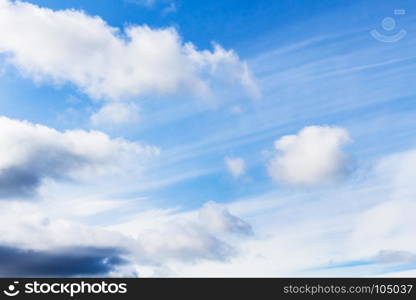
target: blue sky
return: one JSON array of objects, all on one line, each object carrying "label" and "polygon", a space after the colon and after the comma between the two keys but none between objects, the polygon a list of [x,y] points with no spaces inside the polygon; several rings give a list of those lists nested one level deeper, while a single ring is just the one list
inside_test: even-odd
[{"label": "blue sky", "polygon": [[[416,89],[412,83],[415,69],[415,4],[410,1],[189,1],[183,0],[39,1],[17,2],[0,0],[0,23],[0,142],[0,202],[3,228],[13,228],[7,237],[0,231],[0,250],[20,257],[22,249],[33,249],[36,255],[67,256],[66,247],[78,247],[81,259],[86,252],[89,260],[117,257],[114,264],[72,275],[137,276],[354,276],[413,275],[416,258],[413,216],[409,213],[414,208],[416,151],[415,100]],[[5,269],[3,276],[25,274],[26,267],[19,264]],[[395,41],[385,42],[372,36],[371,30]],[[36,238],[28,236],[27,223],[36,229]]]}]

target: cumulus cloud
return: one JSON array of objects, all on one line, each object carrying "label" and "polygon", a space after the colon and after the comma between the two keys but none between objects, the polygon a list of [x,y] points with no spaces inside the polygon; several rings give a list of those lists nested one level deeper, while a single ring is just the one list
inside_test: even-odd
[{"label": "cumulus cloud", "polygon": [[139,118],[137,105],[133,103],[113,102],[107,104],[101,108],[98,112],[94,113],[91,117],[91,121],[93,125],[120,124],[129,123],[137,121]]},{"label": "cumulus cloud", "polygon": [[289,135],[281,138],[275,142],[275,147],[278,152],[274,159],[269,162],[268,167],[268,174],[275,180],[295,184],[316,184],[324,182],[331,182],[337,179],[344,174],[348,169],[348,159],[342,148],[351,141],[347,131],[341,128],[324,126],[312,126],[303,128],[297,135]]},{"label": "cumulus cloud", "polygon": [[113,248],[78,247],[65,249],[56,249],[52,251],[36,251],[0,245],[0,276],[11,277],[9,276],[26,277],[36,276],[57,277],[92,276],[106,275],[127,262],[122,256],[123,252],[119,249]]},{"label": "cumulus cloud", "polygon": [[[58,214],[53,213],[53,202],[41,202],[1,201],[0,208],[0,276],[96,276],[107,275],[122,268],[128,268],[124,264],[129,258],[129,252],[133,247],[128,246],[133,242],[121,234],[104,230],[98,227],[86,225],[77,222],[66,220]],[[69,204],[66,209],[74,209]]]},{"label": "cumulus cloud", "polygon": [[133,97],[149,93],[169,93],[184,91],[199,95],[210,95],[211,87],[218,81],[226,84],[244,86],[251,95],[257,95],[258,91],[246,64],[232,51],[225,50],[219,45],[215,45],[212,51],[206,50],[198,51],[192,43],[184,43],[174,28],[152,29],[147,26],[129,26],[122,31],[109,25],[99,17],[92,17],[81,11],[71,9],[57,11],[39,7],[30,3],[0,0],[0,53],[6,54],[6,61],[20,69],[23,73],[37,80],[49,79],[58,83],[69,82],[93,98],[117,99]]},{"label": "cumulus cloud", "polygon": [[[248,236],[254,234],[250,224],[236,216],[232,215],[225,207],[213,202],[208,202],[201,208],[189,215],[170,215],[166,216],[162,215],[157,216],[153,215],[151,219],[156,219],[158,223],[148,222],[153,223],[148,229],[141,231],[138,227],[142,227],[143,223],[134,223],[127,226],[133,229],[138,237],[143,253],[150,261],[167,262],[174,260],[186,263],[192,263],[203,260],[220,261],[226,261],[238,254],[238,250],[233,245],[228,242],[226,234],[236,234],[242,236]],[[120,232],[124,231],[122,228]]]},{"label": "cumulus cloud", "polygon": [[[114,257],[122,257],[130,261],[130,269],[123,271],[116,265],[118,271],[132,273],[131,269],[137,266],[139,274],[142,267],[151,268],[168,267],[175,263],[188,264],[205,261],[227,262],[239,254],[238,242],[244,242],[246,239],[235,239],[232,235],[245,236],[251,234],[252,230],[248,223],[233,215],[220,205],[210,202],[200,209],[193,212],[184,214],[145,213],[133,217],[133,222],[110,226],[103,228],[99,226],[85,225],[75,221],[66,220],[66,215],[59,214],[53,207],[57,205],[50,201],[42,202],[16,202],[2,201],[0,205],[0,247],[12,247],[13,257],[19,257],[22,248],[42,257],[48,257],[53,254],[66,255],[64,249],[74,249],[74,256],[83,258],[87,253],[82,249],[117,249],[122,252],[113,252]],[[26,270],[24,264],[32,265],[24,260],[19,268]],[[106,267],[99,264],[97,259],[97,268]],[[91,274],[96,272],[92,267]],[[94,254],[91,263],[95,261]]]},{"label": "cumulus cloud", "polygon": [[226,261],[237,255],[238,252],[236,248],[225,240],[224,234],[235,234],[244,236],[248,236],[254,234],[250,224],[236,216],[232,215],[225,207],[213,202],[209,202],[196,212],[196,219],[177,216],[163,224],[155,224],[154,229],[148,230],[138,235],[144,253],[152,260],[164,261],[177,260],[188,263],[193,263],[200,260]]},{"label": "cumulus cloud", "polygon": [[231,214],[228,209],[216,203],[212,202],[207,202],[199,211],[199,218],[204,225],[210,230],[214,232],[227,232],[240,234],[247,235],[251,235],[253,232],[251,225],[238,217]]},{"label": "cumulus cloud", "polygon": [[60,180],[65,179],[78,180],[87,179],[96,176],[119,172],[131,164],[136,164],[136,168],[140,166],[139,162],[143,162],[147,159],[158,154],[159,150],[155,147],[145,146],[119,139],[112,139],[107,135],[98,131],[73,130],[62,132],[40,125],[32,124],[28,122],[14,120],[4,117],[0,117],[0,197],[31,196],[41,184],[44,179]]},{"label": "cumulus cloud", "polygon": [[237,253],[233,247],[214,235],[210,233],[204,228],[197,223],[181,220],[177,220],[164,224],[159,224],[159,228],[147,231],[141,234],[138,238],[145,254],[150,261],[167,262],[174,260],[188,263],[192,263],[203,260],[226,261]]},{"label": "cumulus cloud", "polygon": [[226,165],[228,170],[234,178],[235,177],[239,177],[245,173],[245,168],[246,170],[244,159],[235,157],[235,158],[230,157],[226,157],[225,160]]},{"label": "cumulus cloud", "polygon": [[251,225],[238,217],[233,215],[224,207],[213,202],[208,202],[201,208],[192,212],[181,214],[176,214],[169,211],[155,211],[145,212],[136,216],[129,222],[108,227],[111,231],[120,232],[138,240],[141,250],[140,255],[146,258],[148,262],[155,264],[168,264],[173,261],[184,263],[193,263],[201,261],[213,261],[222,262],[227,261],[238,255],[239,251],[234,242],[241,241],[245,241],[240,237],[246,237],[252,235],[253,231]]}]

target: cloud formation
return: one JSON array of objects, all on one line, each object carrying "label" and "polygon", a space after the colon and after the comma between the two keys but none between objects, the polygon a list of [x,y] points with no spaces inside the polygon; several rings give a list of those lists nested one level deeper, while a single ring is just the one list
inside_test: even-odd
[{"label": "cloud formation", "polygon": [[120,124],[129,123],[133,122],[138,121],[139,117],[138,109],[137,105],[133,103],[115,102],[111,102],[102,107],[98,112],[94,113],[91,117],[91,121],[93,125]]},{"label": "cloud formation", "polygon": [[[369,256],[384,249],[391,249],[392,245],[399,250],[414,253],[416,248],[416,244],[413,239],[416,222],[414,215],[416,208],[416,204],[414,200],[416,196],[416,187],[414,183],[416,176],[416,149],[397,153],[383,157],[377,164],[374,169],[376,183],[380,190],[380,192],[374,195],[368,195],[375,198],[376,201],[367,209],[359,213],[354,222],[351,240],[354,247],[351,251],[358,253],[363,249],[362,244],[369,244],[364,248],[367,252],[362,254]],[[389,261],[412,260],[412,254],[397,251],[379,252],[378,257],[380,261]],[[371,244],[366,243],[371,238]]]},{"label": "cloud formation", "polygon": [[129,165],[134,164],[139,167],[141,163],[160,152],[156,147],[144,146],[126,141],[122,139],[112,139],[107,135],[98,131],[73,130],[61,132],[48,127],[27,122],[14,120],[4,117],[0,117],[0,197],[18,197],[32,196],[44,179],[63,180],[63,179],[78,180],[88,179],[97,176],[120,172]]},{"label": "cloud formation", "polygon": [[135,4],[144,6],[149,7],[153,6],[157,1],[158,0],[125,0],[126,2],[133,3]]},{"label": "cloud formation", "polygon": [[228,209],[214,202],[207,202],[199,211],[199,218],[202,223],[210,230],[214,232],[224,232],[235,233],[245,235],[249,235],[253,234],[253,230],[250,224],[238,217],[231,214]]},{"label": "cloud formation", "polygon": [[174,28],[154,29],[147,26],[129,26],[122,31],[109,25],[99,17],[92,17],[81,11],[73,10],[65,10],[55,11],[28,3],[0,0],[0,53],[5,54],[7,62],[17,67],[25,74],[36,80],[52,80],[58,83],[69,82],[93,98],[118,99],[134,97],[150,93],[172,93],[180,91],[186,91],[200,96],[210,94],[211,86],[216,81],[243,86],[254,96],[258,93],[247,66],[234,52],[225,50],[219,45],[215,45],[212,51],[206,50],[198,51],[192,43],[184,43]]},{"label": "cloud formation", "polygon": [[62,277],[87,276],[103,276],[114,270],[119,266],[124,264],[128,261],[122,258],[122,253],[121,249],[111,248],[75,247],[76,248],[60,249],[52,251],[43,251],[27,250],[19,248],[0,245],[0,276],[33,277],[31,276]]},{"label": "cloud formation", "polygon": [[225,160],[226,165],[228,170],[234,178],[235,177],[239,177],[245,173],[245,163],[244,159],[236,157],[235,158],[231,157],[226,157]]},{"label": "cloud formation", "polygon": [[127,2],[132,3],[146,7],[151,8],[149,7],[153,7],[156,3],[162,2],[164,3],[168,2],[168,3],[172,1],[173,0],[124,0]]},{"label": "cloud formation", "polygon": [[416,197],[416,189],[414,188],[414,184],[416,176],[416,149],[411,149],[411,150],[393,154],[383,158],[376,167],[376,170],[379,175],[380,179],[386,182],[386,184],[393,185],[394,191],[392,198],[403,200],[408,200],[410,201]]},{"label": "cloud formation", "polygon": [[138,238],[144,253],[151,260],[155,260],[160,262],[165,261],[177,260],[186,263],[192,263],[202,260],[221,261],[226,261],[238,254],[238,250],[233,245],[228,243],[227,239],[227,235],[249,236],[253,234],[253,230],[250,224],[236,216],[232,215],[226,208],[214,202],[207,202],[203,207],[196,211],[196,213],[192,218],[176,216],[173,219],[161,224],[161,218],[151,229],[138,234]]},{"label": "cloud formation", "polygon": [[[82,224],[78,221],[68,221],[67,216],[57,213],[54,202],[21,202],[7,201],[0,203],[0,247],[3,245],[18,249],[30,250],[30,253],[62,254],[61,249],[74,249],[78,255],[86,252],[81,250],[94,248],[105,249],[117,249],[125,253],[124,257],[130,261],[130,267],[123,271],[118,268],[116,273],[123,274],[131,274],[133,266],[137,267],[136,271],[140,273],[142,267],[149,268],[169,267],[173,264],[191,264],[203,261],[227,262],[239,255],[238,241],[245,242],[243,238],[252,234],[252,229],[249,224],[231,213],[220,205],[210,202],[200,209],[187,214],[163,214],[146,212],[142,215],[133,216],[132,222],[110,226],[106,228]],[[49,217],[51,211],[56,213]]]},{"label": "cloud formation", "polygon": [[218,237],[212,234],[199,224],[183,220],[176,220],[164,224],[160,224],[153,229],[145,232],[137,237],[140,243],[146,256],[150,261],[162,263],[177,261],[188,263],[193,263],[202,260],[225,261],[232,257],[236,254],[236,249]]},{"label": "cloud formation", "polygon": [[297,135],[289,135],[281,138],[275,142],[275,147],[278,152],[274,159],[269,162],[268,167],[268,173],[276,181],[294,184],[304,184],[308,185],[331,182],[336,180],[348,170],[348,161],[347,157],[342,148],[351,141],[347,131],[341,128],[325,126],[312,126],[303,128]]}]

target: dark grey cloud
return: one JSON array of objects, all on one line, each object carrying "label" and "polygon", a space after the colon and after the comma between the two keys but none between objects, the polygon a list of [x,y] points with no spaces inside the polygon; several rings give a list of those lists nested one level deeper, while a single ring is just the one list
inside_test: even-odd
[{"label": "dark grey cloud", "polygon": [[70,153],[63,151],[57,152],[45,151],[38,158],[34,158],[21,166],[16,166],[4,169],[0,169],[0,198],[27,198],[35,196],[39,187],[45,178],[52,178],[56,180],[69,180],[68,172],[75,169],[87,166],[89,162],[81,156],[76,156]]},{"label": "dark grey cloud", "polygon": [[0,276],[5,277],[64,277],[87,276],[104,276],[118,267],[128,262],[122,257],[124,253],[121,249],[115,248],[76,247],[70,248],[60,249],[52,251],[42,251],[26,250],[14,247],[4,246],[0,246]]},{"label": "dark grey cloud", "polygon": [[10,168],[8,169],[0,170],[0,198],[23,197],[25,198],[34,194],[35,190],[40,185],[41,179],[36,173],[28,172],[24,170],[20,170],[15,168]]}]

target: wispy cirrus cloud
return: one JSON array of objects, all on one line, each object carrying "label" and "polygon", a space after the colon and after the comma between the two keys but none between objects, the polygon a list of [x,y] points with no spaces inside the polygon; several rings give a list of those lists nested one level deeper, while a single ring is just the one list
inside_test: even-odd
[{"label": "wispy cirrus cloud", "polygon": [[177,11],[177,5],[175,0],[124,0],[124,1],[138,5],[148,8],[153,8],[158,5],[158,4],[162,6],[162,14],[165,15],[173,13]]},{"label": "wispy cirrus cloud", "polygon": [[151,7],[160,0],[124,0],[129,3],[133,3],[139,5],[141,5],[147,7]]}]

